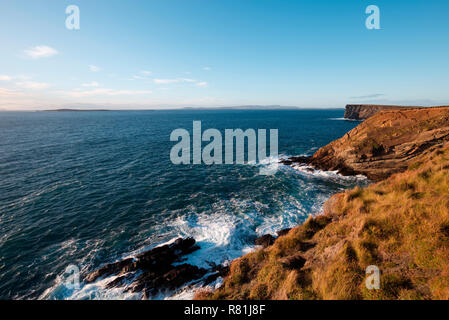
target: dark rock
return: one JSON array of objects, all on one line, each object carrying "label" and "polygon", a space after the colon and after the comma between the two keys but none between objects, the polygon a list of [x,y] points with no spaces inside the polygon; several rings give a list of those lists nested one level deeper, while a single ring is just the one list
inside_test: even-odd
[{"label": "dark rock", "polygon": [[[143,278],[139,277],[136,286],[147,285],[142,279],[150,279],[147,281],[162,283],[161,287],[167,287],[171,288],[173,284],[182,282],[184,278],[186,281],[200,274],[204,275],[203,271],[194,266],[184,265],[174,267],[172,264],[182,260],[182,256],[192,252],[199,248],[195,243],[194,238],[188,238],[184,239],[180,238],[170,244],[154,248],[138,255],[134,258],[129,258],[124,260],[109,264],[87,275],[85,279],[87,283],[92,282],[101,277],[114,274],[125,274],[137,271],[143,271]],[[123,282],[124,278],[120,277],[107,284],[111,287],[119,285]],[[165,278],[163,276],[167,274]]]},{"label": "dark rock", "polygon": [[291,165],[295,163],[302,164],[304,164],[305,165],[310,163],[311,159],[311,157],[301,156],[296,156],[286,159],[282,159],[278,162],[285,165]]},{"label": "dark rock", "polygon": [[264,248],[271,246],[275,242],[275,238],[271,235],[270,234],[266,234],[256,239],[255,242],[256,245],[260,245]]},{"label": "dark rock", "polygon": [[128,277],[124,275],[120,276],[119,276],[113,280],[107,283],[106,287],[109,289],[110,288],[112,288],[123,285],[125,281]]},{"label": "dark rock", "polygon": [[122,269],[127,267],[133,263],[133,259],[129,258],[121,261],[109,264],[108,264],[97,270],[89,274],[85,279],[86,282],[92,282],[103,276],[109,275],[120,272]]},{"label": "dark rock", "polygon": [[217,273],[215,273],[209,276],[205,279],[205,285],[207,285],[211,283],[217,279],[219,277],[224,277],[228,275],[230,271],[230,267],[228,266],[219,265],[212,269]]},{"label": "dark rock", "polygon": [[287,229],[283,229],[277,232],[277,234],[279,237],[282,236],[287,235],[291,229],[292,228],[285,228]]},{"label": "dark rock", "polygon": [[142,273],[132,284],[128,289],[129,291],[136,292],[144,292],[145,297],[151,297],[161,291],[168,290],[174,290],[189,282],[199,279],[207,273],[207,270],[188,264],[181,264],[183,265],[172,266],[166,273],[148,272]]},{"label": "dark rock", "polygon": [[163,286],[169,289],[175,289],[183,284],[202,277],[206,274],[207,270],[194,266],[187,264],[183,264],[175,267],[163,275],[164,282]]}]

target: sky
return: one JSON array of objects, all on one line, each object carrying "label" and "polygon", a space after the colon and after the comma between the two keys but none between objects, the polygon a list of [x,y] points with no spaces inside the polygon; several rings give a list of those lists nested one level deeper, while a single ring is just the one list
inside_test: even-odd
[{"label": "sky", "polygon": [[[39,1],[1,0],[0,8],[0,110],[29,110],[77,107],[84,108],[139,109],[257,105],[276,105],[312,108],[330,108],[343,107],[348,103],[367,103],[417,105],[449,105],[449,0],[370,0],[327,1],[323,0],[144,0],[43,0]],[[66,29],[66,7],[74,4],[80,9],[80,30]],[[367,29],[365,22],[369,15],[365,11],[369,5],[377,5],[380,11],[380,29]]]}]

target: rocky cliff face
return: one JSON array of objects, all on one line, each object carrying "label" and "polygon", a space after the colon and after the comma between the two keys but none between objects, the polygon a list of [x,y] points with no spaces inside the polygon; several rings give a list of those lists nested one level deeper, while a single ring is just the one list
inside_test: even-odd
[{"label": "rocky cliff face", "polygon": [[442,146],[445,141],[449,141],[449,107],[437,107],[431,108],[383,110],[368,119],[339,139],[318,150],[308,161],[316,169],[338,171],[344,175],[362,174],[373,180],[382,180],[395,173],[404,171],[416,158],[426,152]]},{"label": "rocky cliff face", "polygon": [[364,120],[372,116],[378,112],[382,110],[401,109],[414,108],[418,108],[416,107],[393,106],[383,105],[359,105],[347,104],[345,111],[344,118],[352,120]]}]

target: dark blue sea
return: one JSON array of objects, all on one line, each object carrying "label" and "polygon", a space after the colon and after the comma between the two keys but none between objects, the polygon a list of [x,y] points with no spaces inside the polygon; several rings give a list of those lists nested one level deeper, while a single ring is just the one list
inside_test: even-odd
[{"label": "dark blue sea", "polygon": [[[279,158],[295,155],[311,155],[320,147],[343,135],[359,123],[342,120],[344,110],[295,110],[275,111],[211,110],[73,112],[0,112],[0,299],[98,299],[139,298],[138,294],[125,293],[122,289],[107,289],[101,281],[87,285],[82,282],[80,289],[68,289],[60,281],[67,265],[78,265],[82,275],[103,265],[170,241],[178,237],[194,236],[201,249],[188,256],[188,263],[207,267],[209,262],[224,263],[254,249],[253,240],[258,236],[302,223],[308,216],[320,213],[323,204],[330,195],[354,186],[368,183],[361,177],[342,177],[333,172],[314,172],[281,165],[274,176],[259,175],[260,164],[228,165],[173,165],[170,160],[170,150],[175,143],[170,141],[170,132],[181,127],[192,132],[192,121],[201,120],[203,129],[279,129]],[[182,288],[158,298],[191,298],[193,288]]]}]

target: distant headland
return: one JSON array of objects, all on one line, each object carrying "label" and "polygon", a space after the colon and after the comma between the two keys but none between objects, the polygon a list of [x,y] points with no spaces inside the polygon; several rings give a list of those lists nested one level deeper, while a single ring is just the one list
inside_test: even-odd
[{"label": "distant headland", "polygon": [[421,108],[423,107],[419,106],[406,106],[384,105],[360,104],[348,104],[345,111],[344,118],[352,120],[364,120],[372,116],[378,112],[382,110],[400,109]]}]

